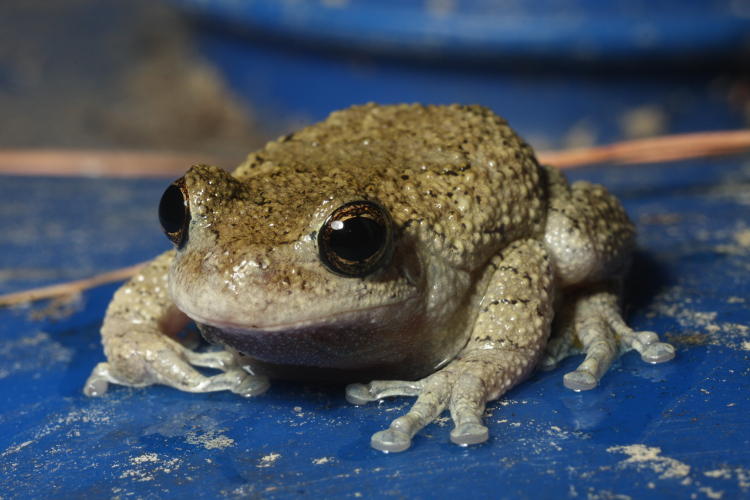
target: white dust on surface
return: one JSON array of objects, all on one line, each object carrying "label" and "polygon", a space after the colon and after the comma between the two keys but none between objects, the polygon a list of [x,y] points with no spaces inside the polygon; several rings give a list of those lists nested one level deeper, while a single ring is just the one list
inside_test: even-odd
[{"label": "white dust on surface", "polygon": [[[733,481],[743,494],[750,491],[750,469],[742,467],[728,466],[701,472],[703,477],[688,464],[674,458],[664,455],[661,448],[642,444],[608,447],[607,452],[624,454],[628,457],[617,464],[617,468],[629,468],[634,467],[639,472],[649,471],[658,475],[658,479],[678,481],[679,486],[694,488],[692,493],[684,495],[684,498],[695,499],[699,498],[720,499],[724,498],[725,492],[721,483],[715,483],[709,486],[705,484],[706,479],[725,481]],[[652,489],[656,487],[655,483],[650,482],[648,487]],[[731,486],[727,483],[725,487]]]},{"label": "white dust on surface", "polygon": [[750,468],[734,467],[727,466],[727,467],[712,470],[704,472],[705,477],[727,480],[735,480],[739,488],[744,492],[750,491]]},{"label": "white dust on surface", "polygon": [[710,196],[728,199],[733,202],[746,206],[750,205],[750,161],[743,165],[741,169],[724,175],[720,182],[709,190],[707,194]]},{"label": "white dust on surface", "polygon": [[0,454],[0,458],[4,458],[8,456],[18,452],[34,442],[33,440],[29,440],[21,443],[17,445],[13,445],[1,453]]},{"label": "white dust on surface", "polygon": [[169,474],[180,469],[182,464],[182,460],[178,458],[161,457],[158,453],[152,452],[147,452],[140,455],[129,458],[127,468],[120,473],[119,479],[130,479],[137,482],[144,482],[153,481],[157,475],[164,474]]},{"label": "white dust on surface", "polygon": [[[533,418],[525,418],[514,421],[513,413],[504,407],[516,405],[526,405],[528,400],[501,400],[498,405],[503,408],[491,407],[487,409],[484,416],[487,422],[494,422],[512,428],[514,442],[525,449],[531,454],[539,456],[546,456],[551,452],[560,453],[565,451],[566,442],[573,440],[585,440],[591,438],[590,434],[578,430],[564,429],[557,425],[549,425],[545,422],[539,422]],[[499,411],[499,418],[494,416],[495,411]],[[507,432],[503,430],[499,432]]]},{"label": "white dust on surface", "polygon": [[34,441],[37,441],[47,436],[63,432],[67,438],[78,437],[81,435],[82,426],[109,424],[111,421],[111,410],[100,407],[89,407],[89,408],[70,409],[65,415],[57,417],[51,417],[45,425],[34,434]]},{"label": "white dust on surface", "polygon": [[660,479],[673,479],[687,478],[691,470],[690,466],[678,460],[661,455],[662,450],[658,447],[652,447],[641,444],[634,444],[625,446],[615,446],[607,448],[607,451],[611,453],[622,453],[628,455],[628,458],[620,462],[621,466],[634,466],[639,470],[648,469],[658,474]]},{"label": "white dust on surface", "polygon": [[10,340],[0,343],[0,380],[21,373],[28,374],[33,378],[41,377],[41,372],[51,370],[64,370],[63,366],[69,363],[73,357],[73,351],[52,339],[48,333],[39,331],[29,336],[25,336],[14,340]]},{"label": "white dust on surface", "polygon": [[[664,316],[676,320],[683,330],[679,335],[675,335],[669,341],[713,345],[718,345],[737,350],[750,350],[750,326],[734,322],[721,320],[718,312],[704,309],[690,296],[687,290],[679,286],[674,286],[657,295],[649,308],[648,317]],[[727,303],[741,303],[735,300],[727,299]]]},{"label": "white dust on surface", "polygon": [[632,500],[632,497],[628,495],[615,493],[610,490],[604,490],[596,491],[591,489],[587,492],[586,499],[589,500]]},{"label": "white dust on surface", "polygon": [[727,255],[733,257],[739,257],[743,258],[734,262],[745,270],[748,270],[744,257],[747,257],[750,252],[750,229],[741,226],[734,229],[719,231],[713,231],[703,230],[695,233],[699,240],[704,240],[719,239],[724,241],[713,246],[713,248],[717,253]]},{"label": "white dust on surface", "polygon": [[261,468],[265,468],[272,467],[277,461],[281,457],[281,453],[272,452],[262,457],[256,465],[256,467]]},{"label": "white dust on surface", "polygon": [[701,487],[697,490],[701,492],[708,498],[717,500],[723,498],[725,492],[721,491],[717,491],[710,487]]},{"label": "white dust on surface", "polygon": [[218,431],[211,430],[202,434],[192,431],[188,432],[186,436],[186,443],[194,445],[200,445],[209,450],[214,449],[224,449],[235,445],[235,440],[222,434]]},{"label": "white dust on surface", "polygon": [[169,420],[155,423],[146,429],[146,434],[158,434],[170,438],[180,437],[184,439],[186,443],[196,446],[201,446],[208,450],[218,449],[222,450],[236,445],[234,439],[225,435],[227,429],[220,426],[217,420],[207,415],[198,415],[188,412],[172,416]]}]

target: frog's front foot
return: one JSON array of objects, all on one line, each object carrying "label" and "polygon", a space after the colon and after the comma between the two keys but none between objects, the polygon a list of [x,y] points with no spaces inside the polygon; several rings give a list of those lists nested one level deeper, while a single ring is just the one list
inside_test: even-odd
[{"label": "frog's front foot", "polygon": [[[267,378],[252,375],[242,369],[232,352],[221,351],[198,353],[186,348],[172,339],[160,334],[151,332],[131,332],[128,336],[128,342],[116,341],[108,347],[108,362],[100,363],[95,367],[84,386],[84,393],[88,396],[101,396],[108,390],[109,384],[115,384],[136,387],[141,387],[153,384],[161,384],[173,387],[186,392],[205,392],[226,390],[248,397],[263,393],[269,386]],[[208,376],[201,373],[194,367],[202,367],[220,370],[219,374]]]},{"label": "frog's front foot", "polygon": [[488,428],[481,422],[486,402],[496,398],[516,382],[521,379],[535,358],[531,353],[505,351],[498,353],[486,353],[457,360],[441,370],[419,381],[374,381],[367,384],[353,384],[346,387],[346,398],[350,403],[359,405],[393,396],[418,396],[409,412],[393,420],[388,429],[375,433],[371,438],[371,447],[385,452],[400,452],[409,448],[415,434],[438,417],[448,407],[455,426],[450,434],[451,442],[463,446],[484,443],[489,437]]}]

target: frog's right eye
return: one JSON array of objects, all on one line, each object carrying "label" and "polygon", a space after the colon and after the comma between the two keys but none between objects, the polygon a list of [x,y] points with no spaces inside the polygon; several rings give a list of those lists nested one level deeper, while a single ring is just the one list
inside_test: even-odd
[{"label": "frog's right eye", "polygon": [[361,200],[344,204],[330,215],[318,233],[318,248],[321,261],[332,273],[347,277],[363,277],[376,271],[387,264],[393,250],[392,222],[386,209],[377,203],[371,201]]},{"label": "frog's right eye", "polygon": [[190,211],[188,201],[188,195],[184,177],[175,181],[166,189],[161,198],[159,205],[159,219],[162,227],[166,235],[178,248],[182,246],[187,239],[190,219]]}]

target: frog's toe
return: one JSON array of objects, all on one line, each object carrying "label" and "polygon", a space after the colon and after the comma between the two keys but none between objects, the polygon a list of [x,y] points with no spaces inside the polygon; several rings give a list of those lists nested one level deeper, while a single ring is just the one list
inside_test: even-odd
[{"label": "frog's toe", "polygon": [[221,351],[195,352],[185,348],[184,353],[186,358],[192,365],[197,366],[221,370],[227,370],[238,365],[235,356],[230,352],[222,350]]},{"label": "frog's toe", "polygon": [[623,340],[625,347],[634,349],[640,353],[643,361],[654,364],[669,361],[675,357],[675,348],[670,344],[660,341],[658,334],[650,331],[633,331],[626,327],[624,328]]},{"label": "frog's toe", "polygon": [[93,397],[98,397],[104,395],[107,391],[109,386],[109,382],[107,377],[108,369],[107,363],[99,363],[92,372],[85,384],[83,391],[86,396]]},{"label": "frog's toe", "polygon": [[641,353],[642,360],[649,363],[654,364],[666,362],[672,360],[675,356],[675,348],[670,344],[662,342],[655,342],[644,349]]},{"label": "frog's toe", "polygon": [[96,397],[103,396],[107,392],[109,384],[106,380],[100,379],[89,379],[86,383],[84,387],[84,395],[91,397]]},{"label": "frog's toe", "polygon": [[465,446],[483,443],[488,439],[489,435],[488,428],[479,422],[472,422],[470,423],[462,424],[453,429],[450,434],[450,438],[452,442],[461,446]]},{"label": "frog's toe", "polygon": [[558,365],[559,361],[565,358],[574,351],[572,344],[572,329],[561,329],[564,330],[558,333],[549,339],[542,357],[538,365],[541,370],[548,371],[552,370]]},{"label": "frog's toe", "polygon": [[[376,449],[386,452],[396,452],[405,450],[410,446],[411,440],[416,433],[434,420],[445,410],[450,394],[450,375],[440,371],[433,374],[422,381],[406,383],[410,393],[419,388],[417,400],[408,412],[392,421],[388,429],[375,433],[371,439],[371,445]],[[382,389],[381,382],[369,384],[369,389],[372,393],[373,385]],[[405,382],[395,382],[399,385]],[[398,386],[403,389],[403,385]]]},{"label": "frog's toe", "polygon": [[238,383],[229,389],[234,393],[244,397],[253,397],[264,393],[270,387],[270,383],[267,377],[263,376],[256,376],[250,375],[245,372],[240,370],[242,373],[237,373]]},{"label": "frog's toe", "polygon": [[97,364],[84,385],[83,391],[86,396],[93,397],[103,396],[108,390],[110,383],[125,385],[133,385],[115,376],[112,372],[110,364],[105,362],[102,362]]},{"label": "frog's toe", "polygon": [[590,373],[581,369],[577,369],[564,375],[563,381],[566,388],[570,389],[577,392],[589,390],[593,389],[598,385],[598,381],[596,377]]},{"label": "frog's toe", "polygon": [[373,400],[373,395],[371,394],[369,389],[366,385],[357,383],[348,385],[345,390],[345,396],[347,401],[351,404],[358,406],[364,405]]},{"label": "frog's toe", "polygon": [[564,377],[563,382],[566,387],[577,392],[594,389],[603,375],[609,368],[617,353],[616,341],[610,330],[605,324],[596,323],[587,329],[582,329],[580,333],[584,346],[585,358],[575,371],[567,373]]},{"label": "frog's toe", "polygon": [[390,428],[376,433],[371,437],[371,446],[375,449],[382,451],[386,453],[393,452],[399,452],[404,451],[411,446],[411,436],[407,433],[399,429]]}]

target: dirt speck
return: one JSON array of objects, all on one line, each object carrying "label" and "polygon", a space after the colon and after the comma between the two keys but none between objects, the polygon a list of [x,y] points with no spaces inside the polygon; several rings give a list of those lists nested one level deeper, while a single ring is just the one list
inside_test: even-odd
[{"label": "dirt speck", "polygon": [[203,446],[206,449],[224,449],[235,445],[234,439],[228,437],[218,432],[218,431],[211,430],[204,433],[192,432],[188,432],[185,439],[188,444],[199,445]]},{"label": "dirt speck", "polygon": [[160,474],[168,474],[181,468],[181,459],[177,458],[160,457],[158,453],[148,452],[137,456],[129,458],[129,463],[126,469],[122,471],[119,477],[121,479],[130,479],[137,482],[147,482],[155,480],[156,476]]},{"label": "dirt speck", "polygon": [[262,457],[256,466],[256,467],[261,468],[265,468],[272,467],[281,456],[280,453],[273,452],[269,454]]},{"label": "dirt speck", "polygon": [[622,453],[630,456],[619,464],[623,466],[634,466],[640,470],[645,469],[650,470],[659,475],[659,479],[676,479],[687,478],[691,470],[690,466],[678,460],[660,455],[662,451],[660,447],[652,447],[641,444],[635,444],[624,446],[615,446],[606,449],[611,453]]},{"label": "dirt speck", "polygon": [[711,345],[719,345],[738,350],[744,350],[745,342],[750,341],[750,327],[734,322],[721,321],[718,312],[701,310],[699,305],[694,302],[686,291],[680,287],[675,287],[658,295],[651,306],[650,316],[660,315],[674,318],[683,329],[679,334],[667,333],[666,336],[672,344],[688,346]]},{"label": "dirt speck", "polygon": [[744,492],[750,491],[750,469],[741,467],[725,467],[703,472],[706,477],[725,480],[736,480],[738,487]]},{"label": "dirt speck", "polygon": [[597,140],[597,131],[593,123],[589,120],[581,120],[573,125],[564,136],[563,143],[566,148],[579,148],[590,147],[596,144]]},{"label": "dirt speck", "polygon": [[750,249],[750,229],[743,229],[734,233],[734,239],[738,245]]},{"label": "dirt speck", "polygon": [[665,336],[668,342],[674,345],[693,346],[702,346],[711,344],[711,337],[707,334],[698,333],[686,334],[672,334],[670,333]]},{"label": "dirt speck", "polygon": [[627,111],[620,116],[620,126],[625,137],[633,139],[639,138],[650,137],[662,134],[668,127],[668,115],[664,109],[656,105],[644,105]]}]

